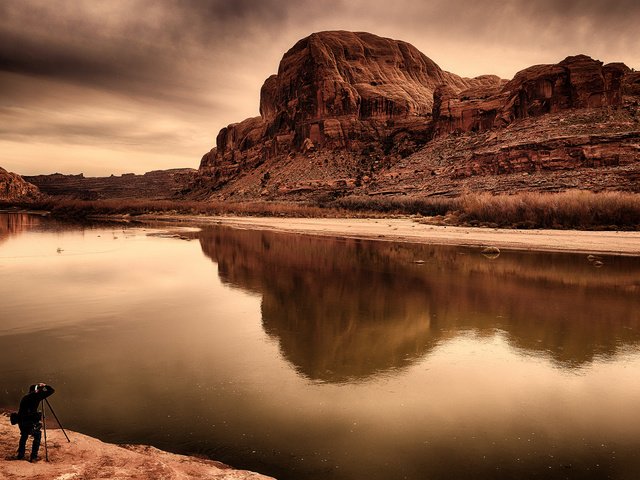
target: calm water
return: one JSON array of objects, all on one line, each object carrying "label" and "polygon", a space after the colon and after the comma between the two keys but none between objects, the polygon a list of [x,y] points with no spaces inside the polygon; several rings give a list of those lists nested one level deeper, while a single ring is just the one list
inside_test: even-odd
[{"label": "calm water", "polygon": [[232,465],[287,479],[361,479],[640,478],[640,258],[603,257],[601,267],[584,255],[503,252],[497,259],[485,258],[478,250],[319,238],[212,227],[171,237],[152,227],[68,226],[35,216],[0,214],[0,406],[15,407],[28,384],[43,380],[58,388],[51,401],[65,427],[114,442],[145,443],[176,452],[204,454]]}]

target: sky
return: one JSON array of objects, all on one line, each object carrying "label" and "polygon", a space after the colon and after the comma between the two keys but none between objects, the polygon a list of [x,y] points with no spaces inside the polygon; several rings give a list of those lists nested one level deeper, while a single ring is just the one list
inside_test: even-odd
[{"label": "sky", "polygon": [[93,176],[197,166],[203,154],[212,148],[220,128],[258,114],[260,86],[269,75],[276,73],[281,57],[296,41],[320,30],[364,31],[409,42],[444,69],[465,77],[491,73],[510,79],[518,71],[534,64],[555,63],[570,55],[583,53],[607,63],[621,61],[634,68],[640,69],[638,30],[640,23],[640,0],[297,0],[0,0],[0,167],[25,175],[59,173]]}]

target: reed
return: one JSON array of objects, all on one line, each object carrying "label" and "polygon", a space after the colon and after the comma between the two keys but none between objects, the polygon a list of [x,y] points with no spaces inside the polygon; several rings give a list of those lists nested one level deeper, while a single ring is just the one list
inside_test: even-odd
[{"label": "reed", "polygon": [[362,195],[360,196],[348,196],[333,201],[327,204],[327,205],[336,209],[354,212],[364,212],[394,214],[403,214],[429,216],[435,216],[444,215],[452,211],[457,211],[460,207],[460,198],[434,197],[371,197]]},{"label": "reed", "polygon": [[623,192],[597,192],[572,190],[559,193],[522,193],[511,195],[476,194],[463,196],[460,201],[459,220],[465,223],[474,222],[512,228],[597,229],[640,229],[640,194]]},{"label": "reed", "polygon": [[135,216],[147,214],[211,215],[295,216],[302,217],[308,217],[341,216],[332,209],[309,204],[288,202],[268,202],[264,201],[252,202],[194,201],[170,200],[115,199],[93,200],[64,199],[52,197],[48,199],[20,204],[11,204],[17,207],[50,211],[52,215],[60,217],[85,217],[105,215],[126,215]]}]

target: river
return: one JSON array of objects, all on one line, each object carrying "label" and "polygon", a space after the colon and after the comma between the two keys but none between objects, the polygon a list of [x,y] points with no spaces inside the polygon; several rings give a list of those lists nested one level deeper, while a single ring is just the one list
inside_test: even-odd
[{"label": "river", "polygon": [[57,388],[50,400],[63,426],[110,442],[149,444],[172,452],[202,455],[284,480],[583,478],[637,479],[640,471],[640,257],[503,251],[498,255],[483,255],[479,248],[447,247],[320,237],[209,226],[201,229],[138,224],[67,224],[37,215],[0,213],[0,406],[14,409],[30,383],[43,380]]}]

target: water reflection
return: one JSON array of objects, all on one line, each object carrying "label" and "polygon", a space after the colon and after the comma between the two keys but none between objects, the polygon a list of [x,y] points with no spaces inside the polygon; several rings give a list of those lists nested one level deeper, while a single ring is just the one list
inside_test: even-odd
[{"label": "water reflection", "polygon": [[640,293],[640,260],[631,258],[606,257],[604,268],[595,268],[586,255],[504,252],[496,259],[485,258],[478,250],[327,238],[216,228],[202,231],[199,237],[203,252],[218,264],[220,279],[228,284],[258,293],[262,296],[262,320],[265,331],[279,342],[282,353],[299,371],[310,379],[331,382],[362,380],[383,372],[403,368],[421,358],[441,342],[469,329],[484,337],[502,331],[512,345],[531,355],[550,357],[562,368],[578,368],[600,357],[611,357],[622,348],[640,342],[639,301],[630,302],[628,296]]},{"label": "water reflection", "polygon": [[638,259],[605,257],[599,269],[583,255],[504,253],[492,261],[475,250],[318,238],[214,228],[179,235],[150,235],[149,228],[64,226],[43,218],[39,224],[20,223],[0,246],[0,406],[15,408],[29,382],[45,380],[57,387],[53,406],[66,427],[109,441],[146,444],[181,453],[195,453],[287,480],[433,479],[636,478],[639,471],[640,379]]},{"label": "water reflection", "polygon": [[15,235],[27,230],[34,229],[40,225],[42,218],[39,216],[23,213],[7,214],[0,213],[0,243],[9,238],[10,236]]}]

